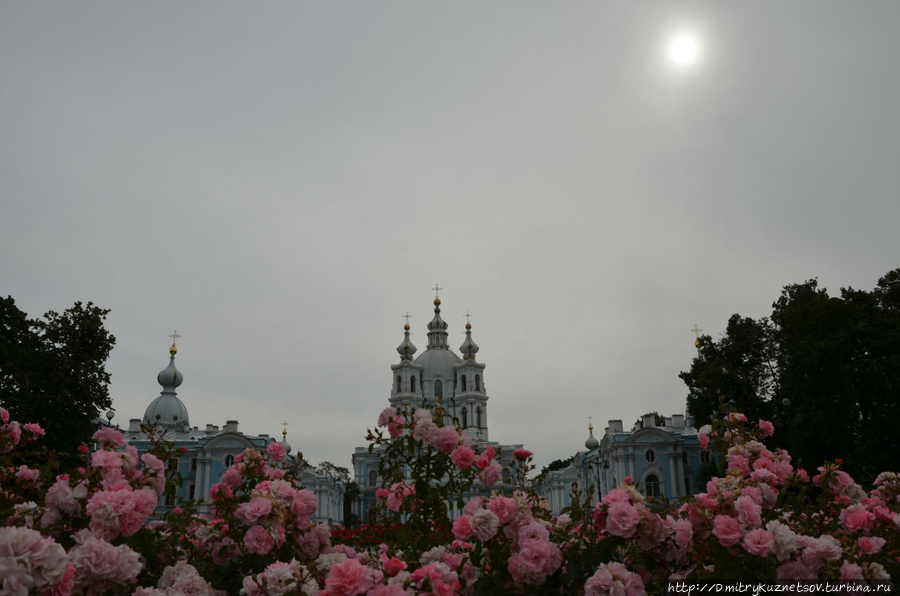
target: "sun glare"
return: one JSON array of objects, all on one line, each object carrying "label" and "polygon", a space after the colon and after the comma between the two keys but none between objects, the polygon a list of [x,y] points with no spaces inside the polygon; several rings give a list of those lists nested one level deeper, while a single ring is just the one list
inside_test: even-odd
[{"label": "sun glare", "polygon": [[668,54],[671,61],[678,66],[687,66],[695,62],[698,54],[699,48],[697,41],[694,37],[687,35],[680,35],[673,38],[668,45]]}]

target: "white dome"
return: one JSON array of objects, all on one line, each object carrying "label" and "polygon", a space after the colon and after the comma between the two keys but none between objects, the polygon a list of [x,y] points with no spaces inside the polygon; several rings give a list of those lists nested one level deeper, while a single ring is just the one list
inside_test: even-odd
[{"label": "white dome", "polygon": [[[451,381],[455,378],[454,367],[463,361],[453,352],[447,349],[428,349],[417,358],[414,363],[422,367],[422,381],[432,381],[439,379],[445,382]],[[446,388],[444,392],[445,398],[448,394]]]},{"label": "white dome", "polygon": [[161,426],[180,427],[189,424],[188,412],[186,406],[177,396],[172,393],[163,393],[151,402],[144,414],[144,422],[151,425],[155,423]]}]

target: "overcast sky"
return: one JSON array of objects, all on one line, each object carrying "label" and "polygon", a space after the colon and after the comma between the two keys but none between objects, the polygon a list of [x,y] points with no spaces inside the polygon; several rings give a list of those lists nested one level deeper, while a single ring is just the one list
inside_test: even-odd
[{"label": "overcast sky", "polygon": [[[859,3],[813,0],[790,2],[151,2],[1,2],[0,17],[0,290],[32,317],[88,300],[111,310],[106,326],[118,339],[108,363],[117,423],[140,417],[160,391],[155,375],[166,366],[173,329],[181,335],[176,363],[186,379],[179,390],[194,426],[237,419],[243,433],[279,435],[287,419],[288,440],[315,464],[325,459],[346,467],[388,398],[406,311],[421,354],[437,282],[453,348],[461,345],[467,310],[485,370],[491,440],[527,445],[540,466],[582,449],[591,416],[599,439],[609,418],[631,423],[644,412],[683,413],[687,390],[677,375],[692,363],[694,323],[717,338],[730,315],[767,316],[782,286],[815,277],[833,293],[846,286],[869,289],[900,261],[900,3],[890,0]],[[696,62],[677,68],[666,55],[667,42],[685,31],[700,45]]]}]

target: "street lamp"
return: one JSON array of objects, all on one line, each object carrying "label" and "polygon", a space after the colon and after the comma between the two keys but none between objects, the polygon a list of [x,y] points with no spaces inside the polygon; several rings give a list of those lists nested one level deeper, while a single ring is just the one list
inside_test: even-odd
[{"label": "street lamp", "polygon": [[106,417],[108,421],[107,426],[111,427],[112,425],[112,420],[115,416],[115,409],[111,409],[105,413]]}]

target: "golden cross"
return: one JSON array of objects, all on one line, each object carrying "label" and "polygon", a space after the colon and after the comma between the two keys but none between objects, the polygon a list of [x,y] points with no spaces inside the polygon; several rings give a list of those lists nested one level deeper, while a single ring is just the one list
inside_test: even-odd
[{"label": "golden cross", "polygon": [[472,315],[467,311],[465,315],[468,324],[470,322],[470,318]]},{"label": "golden cross", "polygon": [[695,332],[696,338],[699,339],[699,333],[702,332],[702,328],[701,330],[695,322],[695,326],[694,328],[689,331],[691,331]]},{"label": "golden cross", "polygon": [[438,293],[439,291],[443,289],[444,288],[440,288],[437,283],[436,283],[435,287],[431,289],[434,290],[436,293],[436,299],[439,298]]},{"label": "golden cross", "polygon": [[173,345],[175,345],[177,338],[181,337],[181,335],[177,334],[177,330],[175,330],[175,332],[168,337],[171,337],[173,340]]},{"label": "golden cross", "polygon": [[412,316],[408,314],[408,310],[405,315],[402,316],[406,319],[406,324],[408,324],[408,319]]}]

